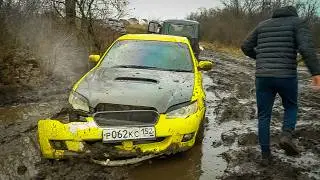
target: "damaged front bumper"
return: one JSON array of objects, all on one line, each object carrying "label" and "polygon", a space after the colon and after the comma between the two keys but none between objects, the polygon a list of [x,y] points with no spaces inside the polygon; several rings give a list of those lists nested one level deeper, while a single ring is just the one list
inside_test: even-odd
[{"label": "damaged front bumper", "polygon": [[57,119],[53,119],[39,120],[38,125],[38,134],[39,142],[42,154],[45,158],[54,159],[62,159],[71,156],[89,156],[94,159],[107,159],[128,158],[149,157],[153,157],[157,155],[170,154],[186,150],[190,148],[194,145],[198,129],[204,114],[204,109],[184,119],[166,119],[164,115],[160,115],[159,119],[155,125],[156,139],[152,140],[127,140],[115,143],[105,143],[102,141],[103,127],[98,126],[93,117],[87,117],[84,122],[74,122],[64,123]]}]

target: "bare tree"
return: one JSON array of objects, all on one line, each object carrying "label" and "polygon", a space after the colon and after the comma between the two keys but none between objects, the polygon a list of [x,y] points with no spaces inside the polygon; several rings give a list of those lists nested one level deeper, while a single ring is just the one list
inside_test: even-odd
[{"label": "bare tree", "polygon": [[111,2],[110,2],[113,8],[116,12],[115,18],[116,17],[118,19],[123,17],[127,15],[128,15],[128,13],[127,9],[126,9],[129,3],[127,0],[111,0]]},{"label": "bare tree", "polygon": [[76,0],[65,0],[65,9],[66,19],[68,24],[73,25],[75,24],[76,10]]},{"label": "bare tree", "polygon": [[93,18],[97,19],[116,18],[118,19],[128,14],[128,10],[127,8],[129,3],[128,0],[77,0],[78,12],[79,15],[80,13],[81,18],[86,19]]},{"label": "bare tree", "polygon": [[317,0],[309,0],[307,1],[298,1],[297,3],[297,7],[300,12],[301,16],[305,17],[306,20],[310,22],[313,21],[315,21],[317,18],[317,11],[319,10],[320,6],[320,2]]},{"label": "bare tree", "polygon": [[[128,8],[129,0],[51,0],[52,6],[56,13],[63,17],[65,16],[67,19],[71,19],[73,21],[75,17],[79,17],[81,20],[83,26],[94,19],[99,19],[116,18],[118,19],[127,15],[128,13]],[[49,2],[50,0],[44,0]]]},{"label": "bare tree", "polygon": [[243,4],[243,0],[221,0],[221,2],[225,7],[233,12],[235,16],[238,16],[243,9],[242,4]]},{"label": "bare tree", "polygon": [[244,7],[245,11],[249,13],[250,16],[253,16],[254,12],[256,12],[257,8],[258,10],[259,4],[259,0],[244,0]]},{"label": "bare tree", "polygon": [[320,7],[320,0],[221,0],[224,7],[220,8],[202,9],[197,12],[191,13],[188,18],[196,20],[201,23],[201,31],[202,39],[209,41],[214,41],[229,45],[234,45],[239,46],[239,45],[250,30],[263,20],[270,18],[272,13],[275,8],[291,5],[292,6],[296,6],[301,17],[306,18],[310,23],[315,38],[318,39],[318,45],[320,45],[320,37],[319,33],[320,27],[320,19],[317,13]]}]

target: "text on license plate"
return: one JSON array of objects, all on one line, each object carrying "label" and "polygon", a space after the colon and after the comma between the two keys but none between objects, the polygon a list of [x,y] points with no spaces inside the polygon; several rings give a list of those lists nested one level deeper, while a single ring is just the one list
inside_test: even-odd
[{"label": "text on license plate", "polygon": [[103,131],[103,141],[117,141],[124,140],[143,139],[150,139],[155,138],[155,128],[153,127],[113,127],[111,128],[104,128]]}]

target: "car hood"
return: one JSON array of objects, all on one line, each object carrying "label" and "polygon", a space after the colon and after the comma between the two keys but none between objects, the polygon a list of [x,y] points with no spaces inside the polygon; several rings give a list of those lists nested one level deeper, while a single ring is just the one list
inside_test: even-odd
[{"label": "car hood", "polygon": [[97,68],[86,76],[80,83],[76,91],[88,99],[90,107],[95,107],[100,103],[120,104],[125,105],[138,106],[153,107],[160,113],[166,112],[168,108],[174,105],[190,101],[193,93],[194,79],[194,73],[190,72],[181,72],[165,71],[141,69],[123,68]]}]

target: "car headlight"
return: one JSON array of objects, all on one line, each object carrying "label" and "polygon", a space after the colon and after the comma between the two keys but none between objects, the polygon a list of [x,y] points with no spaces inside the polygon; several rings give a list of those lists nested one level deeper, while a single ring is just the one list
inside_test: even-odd
[{"label": "car headlight", "polygon": [[[198,107],[197,105],[197,101],[191,103],[190,102],[181,104],[180,104],[171,108],[169,108],[169,111],[166,115],[166,116],[168,119],[179,118],[186,118],[191,115],[195,113],[196,112]],[[173,110],[170,111],[171,110],[170,109],[174,109]]]},{"label": "car headlight", "polygon": [[88,101],[84,96],[74,91],[72,91],[69,97],[69,103],[72,105],[73,109],[87,111],[85,112],[89,112],[89,108]]}]

